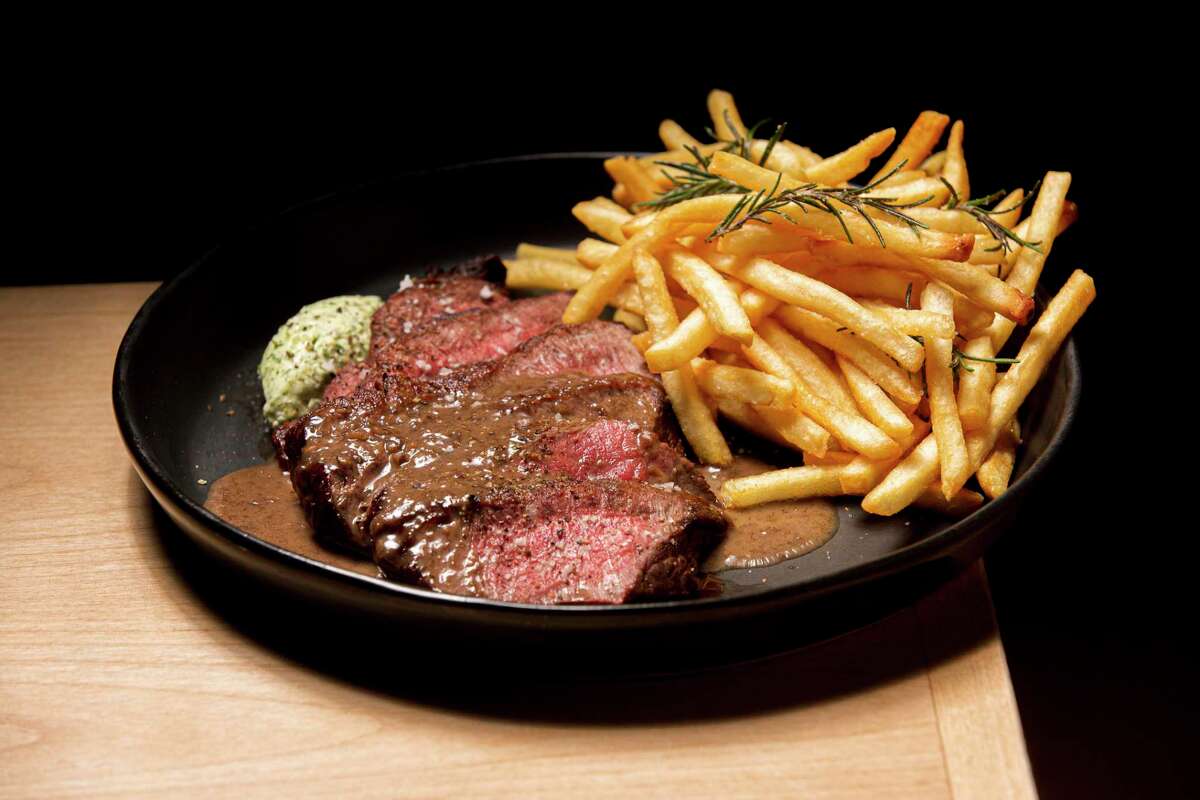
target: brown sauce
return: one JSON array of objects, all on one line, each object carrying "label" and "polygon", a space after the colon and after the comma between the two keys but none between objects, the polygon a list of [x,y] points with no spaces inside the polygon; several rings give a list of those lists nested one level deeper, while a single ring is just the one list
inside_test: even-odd
[{"label": "brown sauce", "polygon": [[[730,525],[725,538],[702,565],[705,572],[717,572],[729,569],[764,567],[808,553],[829,541],[838,529],[838,518],[835,505],[822,499],[775,502],[747,509],[726,510]],[[774,466],[746,456],[736,456],[732,464],[723,468],[704,468],[703,472],[715,493],[725,480],[772,470]]]},{"label": "brown sauce", "polygon": [[367,558],[325,547],[320,543],[306,519],[294,493],[288,476],[273,462],[235,471],[215,481],[211,487],[204,507],[231,524],[269,543],[311,559],[370,576],[378,576],[378,568]]},{"label": "brown sauce", "polygon": [[[315,536],[298,503],[287,475],[273,462],[235,471],[215,481],[211,487],[205,507],[231,524],[269,543],[311,559],[370,576],[378,576],[378,569],[370,559],[324,546]],[[731,569],[763,567],[810,552],[827,542],[837,532],[838,518],[834,504],[820,499],[770,503],[756,508],[725,511],[731,525],[724,540],[710,555],[703,565],[705,573]],[[770,464],[745,456],[738,456],[729,467],[701,469],[715,492],[724,480],[773,469]]]}]

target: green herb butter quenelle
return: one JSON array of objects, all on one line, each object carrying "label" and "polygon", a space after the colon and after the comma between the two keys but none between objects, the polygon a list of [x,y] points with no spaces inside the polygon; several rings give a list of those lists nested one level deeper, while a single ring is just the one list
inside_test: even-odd
[{"label": "green herb butter quenelle", "polygon": [[257,370],[265,395],[264,416],[272,427],[301,415],[318,403],[325,386],[341,367],[352,361],[363,361],[369,352],[371,315],[382,305],[382,299],[374,296],[338,296],[321,300],[303,307],[277,331],[267,346]]}]

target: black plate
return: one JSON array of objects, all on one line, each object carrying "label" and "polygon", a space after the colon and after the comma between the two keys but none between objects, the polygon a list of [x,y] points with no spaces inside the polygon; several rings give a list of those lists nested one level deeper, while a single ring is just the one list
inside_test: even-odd
[{"label": "black plate", "polygon": [[608,191],[600,154],[559,154],[471,164],[378,182],[299,206],[213,250],[149,298],[132,323],[119,349],[114,376],[114,405],[124,439],[146,487],[179,526],[219,560],[239,567],[279,588],[350,615],[399,623],[407,633],[426,632],[529,642],[614,645],[635,643],[646,652],[672,652],[673,659],[713,660],[714,635],[723,659],[824,638],[899,608],[977,558],[1024,499],[1065,436],[1079,399],[1080,375],[1075,347],[1069,341],[1022,411],[1025,440],[1010,491],[958,522],[916,512],[889,519],[868,519],[852,498],[838,505],[842,528],[826,546],[808,555],[769,568],[721,573],[725,586],[719,596],[611,607],[527,606],[446,595],[349,572],[290,553],[232,527],[203,508],[207,487],[199,484],[269,457],[255,367],[274,330],[303,304],[338,293],[390,293],[405,273],[487,252],[510,253],[519,240],[572,246],[585,232],[568,213],[574,202]]}]

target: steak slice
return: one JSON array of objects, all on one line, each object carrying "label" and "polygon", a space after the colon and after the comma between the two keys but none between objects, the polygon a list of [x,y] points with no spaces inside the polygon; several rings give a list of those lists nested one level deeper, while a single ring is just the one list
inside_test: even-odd
[{"label": "steak slice", "polygon": [[371,354],[366,361],[345,366],[324,391],[325,399],[348,396],[364,384],[379,379],[379,368],[386,368],[408,377],[443,375],[454,368],[506,355],[519,345],[558,323],[569,299],[567,294],[551,294],[429,319],[390,339],[383,337],[373,338]]},{"label": "steak slice", "polygon": [[432,320],[406,336],[372,352],[371,360],[409,377],[420,377],[445,374],[457,367],[498,358],[511,352],[521,344],[559,324],[570,297],[565,292],[515,301],[495,308],[478,309]]},{"label": "steak slice", "polygon": [[[643,483],[610,480],[580,481],[548,479],[505,488],[483,498],[464,520],[463,536],[467,541],[464,569],[476,594],[504,601],[524,603],[620,603],[641,597],[661,597],[693,593],[697,584],[698,559],[718,542],[727,524],[719,509],[690,494],[663,490]],[[462,589],[460,577],[448,576],[446,589]]]},{"label": "steak slice", "polygon": [[399,290],[391,295],[375,313],[371,323],[372,352],[410,334],[416,327],[437,317],[506,304],[509,300],[506,290],[484,277],[492,263],[499,264],[499,259],[493,256],[457,265],[448,273],[435,273],[414,277],[406,276]]}]

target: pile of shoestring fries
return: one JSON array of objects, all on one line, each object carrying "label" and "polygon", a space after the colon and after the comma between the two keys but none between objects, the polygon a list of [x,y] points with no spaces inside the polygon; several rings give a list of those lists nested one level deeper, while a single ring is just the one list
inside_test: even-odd
[{"label": "pile of shoestring fries", "polygon": [[[660,376],[686,439],[702,463],[724,466],[733,458],[716,416],[803,454],[803,465],[725,481],[719,495],[726,507],[739,508],[778,500],[860,494],[865,511],[888,516],[914,504],[953,513],[968,512],[1007,490],[1020,438],[1016,412],[1096,293],[1092,278],[1077,269],[1043,310],[1012,358],[997,358],[1017,326],[1031,323],[1034,291],[1056,237],[1075,220],[1077,209],[1066,197],[1071,175],[1049,171],[1028,198],[1023,190],[971,201],[962,122],[925,110],[877,169],[869,166],[892,146],[897,131],[889,127],[826,159],[782,137],[783,127],[766,140],[744,125],[730,94],[716,90],[707,98],[715,143],[701,143],[669,119],[659,126],[666,153],[611,158],[604,166],[616,183],[611,196],[580,202],[572,212],[594,235],[570,250],[521,244],[506,273],[510,288],[575,290],[562,321],[577,325],[614,308],[613,318],[631,328],[649,369]],[[973,475],[983,495],[966,486]],[[945,149],[936,149],[949,125]]]}]

